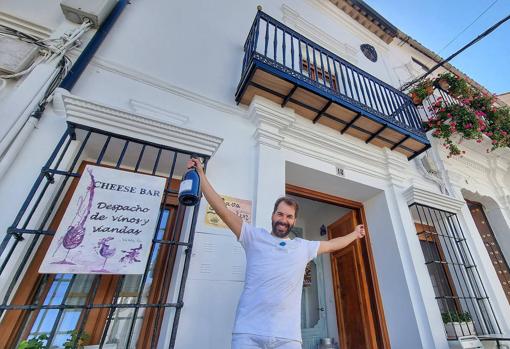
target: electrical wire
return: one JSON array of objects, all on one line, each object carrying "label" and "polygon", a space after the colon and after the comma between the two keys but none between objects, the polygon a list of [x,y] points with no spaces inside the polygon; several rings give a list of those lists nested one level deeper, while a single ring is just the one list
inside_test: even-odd
[{"label": "electrical wire", "polygon": [[468,29],[481,17],[491,8],[500,0],[495,0],[477,17],[467,26],[449,42],[442,48],[437,52],[440,53],[447,47],[452,43],[461,35]]},{"label": "electrical wire", "polygon": [[22,41],[37,45],[40,49],[39,51],[40,55],[29,67],[18,73],[6,75],[0,75],[0,79],[8,79],[17,78],[27,74],[33,70],[37,65],[47,61],[56,57],[64,57],[64,68],[66,71],[70,61],[68,57],[65,56],[65,53],[76,46],[81,44],[79,40],[81,36],[91,28],[92,24],[89,19],[85,19],[80,26],[58,38],[41,40],[35,37],[5,26],[0,25],[0,35],[17,38]]},{"label": "electrical wire", "polygon": [[404,91],[413,85],[420,81],[446,63],[468,48],[472,46],[479,41],[488,35],[508,20],[510,19],[510,14],[489,28],[481,34],[460,49],[451,55],[447,58],[441,61],[434,66],[425,73],[419,77],[411,81],[404,84],[399,90]]}]

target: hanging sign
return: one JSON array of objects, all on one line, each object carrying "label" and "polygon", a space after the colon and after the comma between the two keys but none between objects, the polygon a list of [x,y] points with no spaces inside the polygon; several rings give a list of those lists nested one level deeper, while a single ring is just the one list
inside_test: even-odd
[{"label": "hanging sign", "polygon": [[95,166],[87,165],[74,192],[39,270],[40,273],[110,274],[143,274],[144,272],[156,227],[165,186],[164,178]]},{"label": "hanging sign", "polygon": [[[252,202],[249,200],[245,200],[231,197],[227,196],[221,196],[225,203],[228,209],[240,217],[241,217],[244,222],[251,224],[252,206]],[[210,226],[218,227],[223,228],[227,228],[226,224],[225,224],[210,205],[208,205],[206,211],[205,219],[205,223]]]}]

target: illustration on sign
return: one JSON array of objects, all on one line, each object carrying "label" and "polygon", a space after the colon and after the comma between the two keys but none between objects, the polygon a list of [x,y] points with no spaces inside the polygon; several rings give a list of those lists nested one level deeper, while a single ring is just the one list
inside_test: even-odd
[{"label": "illustration on sign", "polygon": [[160,210],[160,206],[165,186],[164,178],[95,166],[87,165],[74,192],[39,270],[40,273],[110,274],[143,274],[148,257]]},{"label": "illustration on sign", "polygon": [[[244,222],[251,224],[252,210],[252,202],[249,200],[245,200],[231,197],[227,196],[222,196],[222,200],[223,199],[228,209],[243,219]],[[206,211],[205,220],[206,224],[215,227],[228,228],[210,205],[208,205]]]}]

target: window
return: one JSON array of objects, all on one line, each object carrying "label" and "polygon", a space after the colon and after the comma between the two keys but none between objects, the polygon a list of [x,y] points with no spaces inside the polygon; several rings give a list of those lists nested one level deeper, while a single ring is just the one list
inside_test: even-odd
[{"label": "window", "polygon": [[365,57],[371,61],[372,62],[377,62],[377,58],[378,58],[376,49],[371,45],[367,44],[364,44],[360,45],[360,48]]},{"label": "window", "polygon": [[[415,224],[417,231],[417,233],[432,283],[436,297],[438,297],[438,303],[441,313],[452,312],[457,313],[461,311],[461,307],[455,298],[457,296],[454,290],[454,286],[449,269],[446,264],[441,261],[445,261],[445,255],[440,243],[437,232],[430,226],[424,226],[420,224]],[[447,298],[442,298],[444,294]]]},{"label": "window", "polygon": [[[475,334],[479,335],[495,333],[502,333],[495,316],[491,303],[488,297],[456,214],[415,203],[409,206],[415,223],[416,230],[434,290],[436,299],[443,318],[448,339],[456,339],[461,336]],[[452,324],[461,321],[460,325]]]},{"label": "window", "polygon": [[303,75],[304,74],[306,75],[314,81],[317,81],[322,84],[326,85],[334,91],[338,91],[337,86],[337,81],[335,75],[330,75],[328,71],[323,72],[321,68],[316,68],[314,64],[309,65],[307,61],[303,59],[302,64]]},{"label": "window", "polygon": [[[14,347],[23,339],[43,335],[48,335],[47,343],[49,348],[60,347],[74,332],[78,335],[87,334],[90,338],[89,344],[116,344],[118,348],[145,348],[157,345],[163,320],[169,321],[171,334],[171,348],[173,348],[180,310],[183,304],[183,293],[190,253],[185,254],[183,263],[176,263],[178,249],[191,249],[198,208],[179,207],[177,198],[178,180],[185,168],[184,163],[191,155],[178,150],[76,125],[70,125],[43,169],[6,237],[0,246],[0,273],[8,283],[8,291],[0,305],[0,334],[0,348]],[[88,163],[157,176],[166,177],[167,183],[156,229],[152,238],[153,243],[148,263],[142,275],[38,274],[38,269],[86,164]],[[175,284],[175,294],[169,295],[170,284]],[[184,217],[191,217],[190,224],[183,225]],[[184,274],[177,280],[173,271],[177,266],[176,272]]]}]

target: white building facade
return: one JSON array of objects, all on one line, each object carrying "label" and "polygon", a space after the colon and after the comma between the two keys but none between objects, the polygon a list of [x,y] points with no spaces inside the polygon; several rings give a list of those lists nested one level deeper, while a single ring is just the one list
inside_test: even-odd
[{"label": "white building facade", "polygon": [[[342,251],[318,257],[309,265],[303,286],[302,331],[304,348],[317,348],[322,338],[333,338],[340,348],[447,348],[456,346],[459,335],[510,335],[510,151],[504,148],[487,154],[489,139],[481,143],[462,142],[466,156],[450,159],[439,142],[420,128],[426,111],[417,107],[397,88],[437,63],[427,50],[398,30],[362,2],[321,0],[248,2],[217,2],[119,1],[100,25],[81,26],[65,18],[58,1],[4,1],[0,6],[2,36],[32,44],[36,41],[58,46],[64,33],[74,33],[82,45],[56,49],[20,77],[3,79],[0,91],[0,172],[0,347],[15,348],[24,339],[48,335],[52,347],[60,348],[72,334],[85,339],[89,348],[229,348],[237,301],[243,288],[245,261],[243,250],[231,232],[219,224],[203,198],[195,210],[178,204],[177,193],[187,159],[195,153],[206,161],[208,178],[220,194],[243,206],[246,221],[269,230],[274,201],[283,194],[295,197],[301,206],[294,235],[313,240],[329,239],[350,232],[356,223],[366,223],[368,235]],[[38,274],[39,266],[60,223],[86,165],[107,167],[120,176],[125,171],[166,178],[167,182],[145,270],[142,275]],[[49,88],[62,74],[67,76],[40,113],[32,113]],[[75,66],[61,70],[63,51]],[[461,322],[446,319],[452,314],[465,315]]]}]

